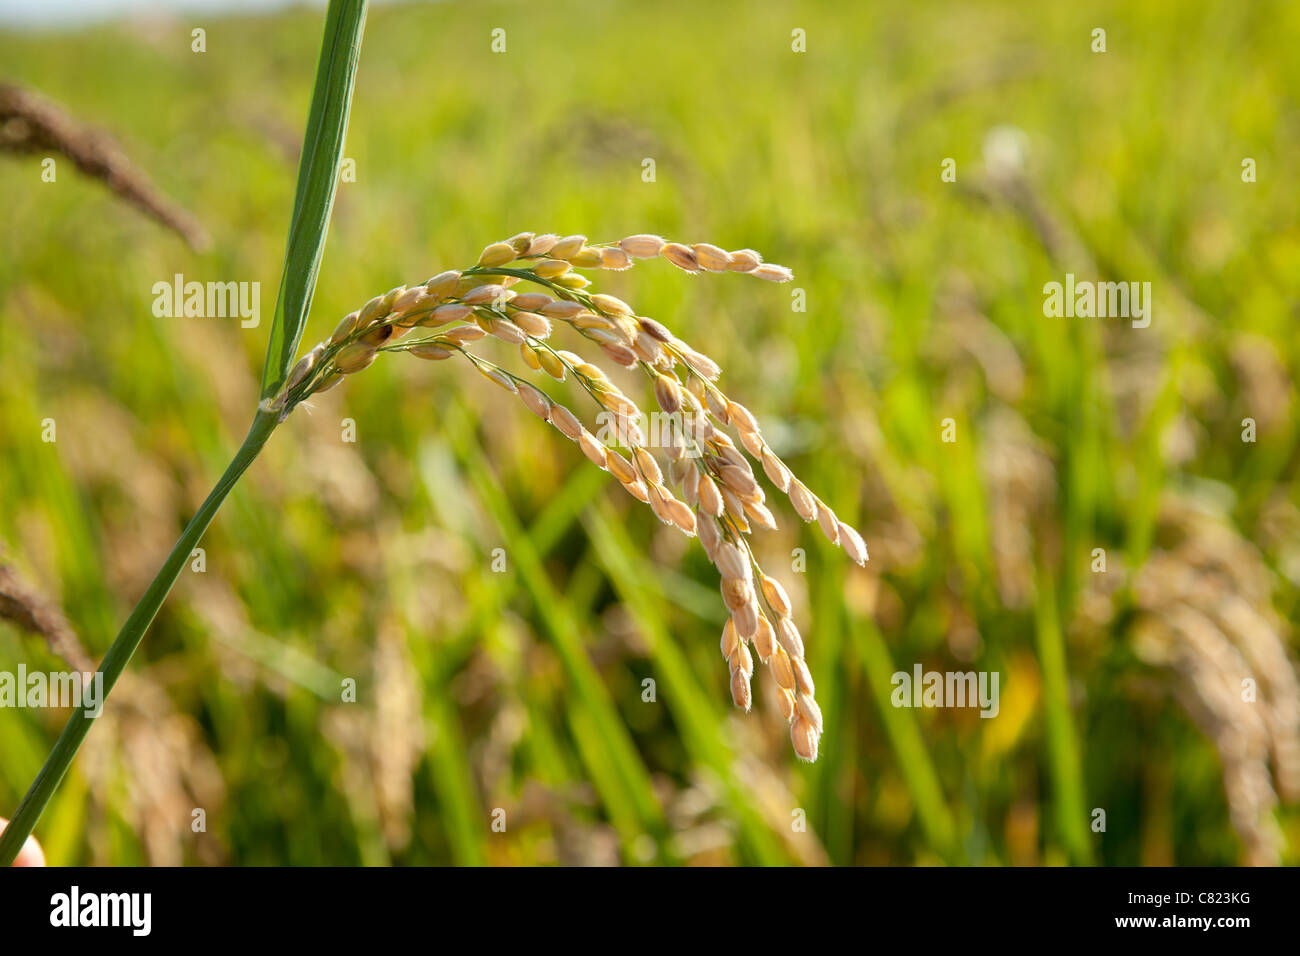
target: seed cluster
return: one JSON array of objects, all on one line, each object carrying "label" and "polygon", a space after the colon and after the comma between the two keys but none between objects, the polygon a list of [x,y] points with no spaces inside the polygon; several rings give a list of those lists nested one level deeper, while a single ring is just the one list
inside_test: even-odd
[{"label": "seed cluster", "polygon": [[[754,460],[805,522],[814,522],[860,566],[869,559],[862,537],[802,483],[768,445],[753,414],[718,388],[719,365],[613,295],[590,291],[591,281],[576,269],[626,270],[638,259],[663,258],[685,272],[737,272],[780,283],[793,278],[789,268],[764,262],[754,250],[727,251],[709,243],[684,244],[640,234],[610,243],[589,243],[585,236],[523,233],[485,247],[475,267],[441,273],[419,286],[395,288],[344,317],[329,338],[315,346],[292,368],[282,392],[264,407],[284,417],[310,395],[338,386],[345,376],[369,367],[381,352],[404,351],[427,361],[462,356],[483,376],[519,398],[529,411],[553,425],[663,522],[697,538],[720,573],[722,598],[730,614],[720,640],[735,705],[749,711],[755,654],[771,673],[797,756],[815,761],[823,725],[802,641],[785,588],[760,567],[748,540],[754,528],[774,529],[777,525],[750,461]],[[597,404],[607,432],[626,455],[596,436],[569,410],[523,378],[477,355],[469,346],[488,335],[518,347],[526,368],[562,382],[572,378]],[[656,402],[675,427],[647,442],[643,411],[596,366],[577,354],[551,345],[554,324],[567,325],[619,366],[641,369],[651,383]],[[663,452],[667,474],[650,448]],[[438,332],[404,338],[416,329]],[[525,281],[538,290],[516,291]],[[724,431],[730,425],[739,443]]]}]

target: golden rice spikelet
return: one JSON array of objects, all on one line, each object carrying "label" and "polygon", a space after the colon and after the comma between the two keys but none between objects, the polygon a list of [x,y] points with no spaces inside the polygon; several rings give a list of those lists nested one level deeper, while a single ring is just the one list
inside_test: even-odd
[{"label": "golden rice spikelet", "polygon": [[730,255],[727,251],[709,243],[696,243],[691,248],[701,269],[712,272],[720,272],[727,271],[730,263]]},{"label": "golden rice spikelet", "polygon": [[586,243],[586,237],[581,235],[571,235],[557,241],[550,250],[551,257],[557,259],[570,259],[583,249]]},{"label": "golden rice spikelet", "polygon": [[345,316],[338,324],[328,341],[328,345],[339,345],[344,341],[358,328],[359,312],[354,311]]},{"label": "golden rice spikelet", "polygon": [[658,236],[645,234],[639,234],[622,239],[619,243],[619,247],[629,256],[633,258],[653,258],[660,255],[666,244],[665,240]]},{"label": "golden rice spikelet", "polygon": [[481,374],[490,381],[507,391],[513,393],[517,391],[515,382],[505,373],[501,370],[494,367],[483,365],[476,365]]},{"label": "golden rice spikelet", "polygon": [[368,367],[375,361],[377,353],[374,348],[360,342],[355,342],[344,347],[334,358],[334,367],[343,374],[352,374]]},{"label": "golden rice spikelet", "polygon": [[622,271],[632,267],[632,263],[628,253],[619,247],[605,247],[600,250],[601,258],[601,268],[614,271]]},{"label": "golden rice spikelet", "polygon": [[538,389],[526,383],[518,383],[517,388],[519,396],[522,402],[531,412],[544,421],[549,421],[551,416],[552,404],[548,398]]},{"label": "golden rice spikelet", "polygon": [[524,292],[516,295],[510,302],[511,308],[528,311],[536,311],[555,300],[553,297],[544,293],[530,292]]},{"label": "golden rice spikelet", "polygon": [[[772,282],[790,281],[792,272],[749,249],[730,251],[706,241],[689,245],[648,234],[631,235],[615,244],[588,245],[585,236],[522,232],[484,247],[474,267],[442,272],[416,287],[397,286],[341,319],[329,337],[312,348],[293,366],[280,393],[262,405],[285,416],[310,395],[336,387],[345,377],[371,365],[381,352],[407,351],[422,360],[443,360],[459,355],[495,384],[517,396],[523,406],[578,445],[584,457],[613,476],[628,494],[648,506],[660,521],[696,538],[718,571],[720,596],[728,612],[720,647],[729,669],[731,694],[737,707],[750,710],[755,657],[766,666],[797,757],[815,760],[824,726],[790,596],[780,582],[760,569],[748,535],[777,525],[754,461],[804,522],[816,521],[823,534],[861,566],[869,560],[864,539],[803,484],[767,444],[755,414],[720,389],[721,367],[651,317],[637,315],[625,300],[593,287],[591,279],[573,269],[626,270],[638,259],[661,258],[689,273],[747,273]],[[625,454],[605,445],[569,410],[534,385],[469,350],[488,334],[516,346],[524,368],[574,385],[601,410]],[[611,380],[604,363],[549,345],[554,321],[570,325],[587,351],[646,375],[659,408],[672,419],[672,427],[646,436],[639,404]],[[662,449],[667,465],[662,467],[654,448]],[[521,261],[509,276],[502,267]],[[404,337],[418,329],[440,331]]]},{"label": "golden rice spikelet", "polygon": [[801,715],[796,715],[794,720],[791,724],[791,738],[794,751],[800,759],[809,762],[816,761],[820,736],[809,721]]},{"label": "golden rice spikelet", "polygon": [[554,300],[538,308],[539,314],[554,319],[572,319],[588,312],[587,308],[579,302],[568,300]]},{"label": "golden rice spikelet", "polygon": [[552,328],[550,321],[546,317],[534,312],[520,311],[511,313],[511,320],[529,335],[538,338],[546,338],[551,334]]},{"label": "golden rice spikelet", "polygon": [[609,315],[631,315],[633,310],[627,303],[615,296],[598,292],[590,297],[593,304],[599,312]]},{"label": "golden rice spikelet", "polygon": [[410,354],[418,358],[429,360],[443,360],[451,357],[454,353],[451,349],[433,344],[422,344],[413,346],[409,350]]},{"label": "golden rice spikelet", "polygon": [[793,279],[793,273],[787,267],[770,263],[764,263],[747,273],[759,278],[779,283],[783,283]]},{"label": "golden rice spikelet", "polygon": [[478,266],[489,267],[501,266],[515,260],[517,252],[514,246],[506,242],[497,242],[486,247],[481,254],[478,261]]},{"label": "golden rice spikelet", "polygon": [[690,273],[696,273],[701,271],[699,263],[695,253],[691,248],[679,243],[671,242],[664,245],[661,250],[660,255],[679,268]]},{"label": "golden rice spikelet", "polygon": [[563,434],[571,440],[577,441],[584,430],[581,424],[573,414],[566,407],[559,405],[552,405],[550,419],[551,423]]},{"label": "golden rice spikelet", "polygon": [[545,234],[543,235],[534,237],[530,242],[525,251],[525,256],[532,257],[544,255],[549,253],[560,239],[559,235],[551,234]]},{"label": "golden rice spikelet", "polygon": [[468,305],[482,305],[508,301],[515,295],[502,285],[493,283],[479,286],[465,293],[461,298],[462,302]]},{"label": "golden rice spikelet", "polygon": [[603,257],[600,249],[591,247],[584,247],[571,257],[570,261],[575,268],[601,268],[603,263]]},{"label": "golden rice spikelet", "polygon": [[533,272],[540,277],[553,279],[562,276],[572,268],[572,264],[563,259],[551,258],[538,262],[533,268]]},{"label": "golden rice spikelet", "polygon": [[544,350],[537,353],[537,357],[543,371],[558,381],[565,381],[567,374],[567,370],[561,360],[552,352],[548,350]]},{"label": "golden rice spikelet", "polygon": [[756,654],[761,662],[768,663],[773,653],[777,650],[778,646],[776,642],[775,631],[770,621],[765,614],[760,614],[757,628],[752,640]]}]

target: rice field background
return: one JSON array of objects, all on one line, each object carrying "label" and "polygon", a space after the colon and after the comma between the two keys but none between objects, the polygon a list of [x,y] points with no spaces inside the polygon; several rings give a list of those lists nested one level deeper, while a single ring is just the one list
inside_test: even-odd
[{"label": "rice field background", "polygon": [[[758,413],[774,446],[825,501],[864,532],[872,560],[859,570],[784,506],[760,556],[792,591],[827,726],[817,763],[798,763],[762,673],[750,715],[732,710],[718,640],[725,613],[709,561],[505,394],[461,368],[389,356],[284,425],[204,538],[203,570],[184,573],[37,831],[52,864],[1294,864],[1300,843],[1300,702],[1293,621],[1300,592],[1296,300],[1300,290],[1298,9],[1288,4],[761,3],[710,6],[668,3],[388,3],[371,8],[347,141],[356,179],[341,186],[306,341],[375,294],[469,262],[486,243],[529,229],[612,239],[639,231],[757,250],[795,270],[792,285],[688,276],[659,261],[613,277],[606,286],[720,361],[729,392]],[[57,33],[0,32],[0,79],[34,89],[102,130],[212,237],[202,253],[62,161],[54,183],[41,182],[41,155],[0,156],[0,532],[6,565],[62,612],[85,655],[97,660],[248,426],[269,327],[322,16],[314,8],[259,17],[157,16]],[[1066,277],[1152,283],[1153,322],[1043,316],[1043,285]],[[62,712],[0,708],[0,813],[11,813],[62,726]],[[915,668],[999,674],[1000,711],[893,707],[891,674]],[[189,281],[260,282],[262,321],[155,316],[152,287],[180,273]],[[0,669],[59,670],[76,654],[0,621]],[[192,28],[206,29],[206,53],[191,52]]]}]

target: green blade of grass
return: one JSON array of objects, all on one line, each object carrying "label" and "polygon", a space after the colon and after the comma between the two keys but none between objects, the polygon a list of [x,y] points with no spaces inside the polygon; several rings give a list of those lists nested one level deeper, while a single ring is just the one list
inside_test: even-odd
[{"label": "green blade of grass", "polygon": [[337,187],[339,166],[348,122],[368,0],[331,0],[324,29],[321,51],[299,167],[296,192],[279,289],[262,378],[262,399],[271,398],[278,392],[293,363],[310,308]]},{"label": "green blade of grass", "polygon": [[465,464],[470,482],[506,541],[511,542],[511,558],[573,685],[575,704],[569,717],[579,751],[620,835],[629,858],[637,861],[632,848],[643,834],[664,837],[664,819],[648,773],[583,644],[580,627],[567,601],[549,580],[540,558],[491,473],[486,457],[469,432],[468,415],[458,400],[443,412],[444,431]]},{"label": "green blade of grass", "polygon": [[1043,702],[1050,772],[1053,783],[1058,833],[1072,862],[1091,865],[1092,858],[1079,749],[1070,712],[1069,685],[1064,638],[1057,612],[1055,582],[1049,574],[1040,569],[1037,582],[1036,639],[1043,683]]},{"label": "green blade of grass", "polygon": [[914,800],[920,825],[931,847],[947,862],[958,862],[960,856],[955,822],[944,798],[934,766],[926,747],[920,726],[910,710],[893,706],[891,702],[891,676],[895,670],[886,642],[872,622],[864,621],[852,631],[856,648],[876,698],[882,720],[899,761],[900,770]]},{"label": "green blade of grass", "polygon": [[[263,380],[263,398],[276,393],[294,357],[311,300],[337,182],[337,168],[347,123],[367,0],[331,0],[325,25],[299,175],[276,312],[271,331]],[[107,698],[217,511],[269,439],[276,426],[276,416],[259,411],[241,447],[183,532],[110,647],[98,670],[103,676],[103,698]],[[0,838],[0,866],[11,865],[53,795],[95,720],[80,709],[73,712],[44,764]]]},{"label": "green blade of grass", "polygon": [[751,793],[741,784],[733,768],[734,757],[722,740],[722,718],[696,681],[686,656],[671,637],[668,626],[656,609],[656,601],[644,585],[650,573],[635,556],[637,552],[626,532],[613,517],[608,503],[602,503],[584,522],[590,536],[620,598],[633,617],[648,642],[652,656],[663,679],[666,700],[681,730],[681,737],[690,756],[716,773],[726,792],[728,810],[734,815],[742,841],[760,864],[779,865],[790,862],[772,830],[756,810]]}]

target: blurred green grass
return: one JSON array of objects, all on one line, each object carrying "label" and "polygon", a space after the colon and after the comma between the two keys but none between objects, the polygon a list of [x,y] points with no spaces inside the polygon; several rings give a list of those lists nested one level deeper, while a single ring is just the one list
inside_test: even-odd
[{"label": "blurred green grass", "polygon": [[[528,228],[609,239],[641,231],[754,249],[793,268],[809,308],[793,313],[789,289],[730,277],[694,278],[649,262],[607,285],[720,361],[729,392],[752,407],[805,483],[865,532],[873,562],[860,572],[784,508],[763,556],[794,593],[828,725],[818,764],[797,765],[759,675],[754,714],[734,714],[716,641],[724,614],[707,561],[588,466],[576,449],[464,369],[387,359],[287,422],[205,539],[207,571],[183,576],[113,704],[39,830],[54,862],[244,863],[1240,863],[1248,856],[1229,813],[1220,754],[1178,703],[1179,677],[1135,652],[1135,582],[1171,495],[1216,501],[1239,538],[1257,542],[1279,619],[1293,615],[1300,576],[1296,536],[1269,531],[1297,509],[1295,403],[1297,61],[1286,52],[1299,15],[1289,4],[868,5],[759,3],[711,14],[677,1],[651,5],[610,3],[379,5],[370,15],[346,151],[358,175],[341,189],[307,336],[318,338],[372,294],[469,262],[486,243]],[[319,33],[317,12],[269,17],[138,22],[63,34],[0,34],[4,72],[103,128],[215,237],[201,256],[61,163],[57,184],[41,184],[35,160],[0,159],[0,536],[98,657],[245,428],[256,393]],[[1151,330],[1042,316],[1042,285],[1091,262],[1103,277],[1153,282],[1157,312]],[[1001,716],[890,707],[889,675],[921,661],[927,669],[1000,671]],[[173,276],[262,282],[263,325],[152,316],[150,287]],[[59,728],[58,714],[0,710],[0,808],[15,805]],[[990,129],[1019,128],[1030,145],[1022,195],[1000,190],[983,154]],[[0,661],[58,666],[37,640],[0,625]],[[1298,815],[1282,809],[1281,859],[1294,863]],[[1106,589],[1088,569],[1094,547],[1111,557]],[[1257,445],[1238,437],[1246,415],[1262,422]],[[189,52],[192,26],[207,27],[207,54]],[[341,678],[357,680],[358,703],[337,701]],[[1241,183],[1241,157],[1258,160],[1259,182]],[[807,574],[789,573],[791,549],[807,549]],[[1087,828],[1092,808],[1107,809],[1107,833]],[[1096,26],[1108,29],[1108,52],[1089,52]],[[940,182],[942,158],[956,159],[958,183]],[[192,808],[207,809],[207,832],[191,833]],[[807,30],[807,53],[791,52],[791,29]],[[506,29],[507,53],[489,51],[494,27]],[[942,419],[955,420],[958,442],[940,442]],[[44,418],[57,421],[58,442],[40,441]],[[506,573],[490,572],[494,548],[505,548]],[[1242,350],[1273,358],[1243,371]]]}]

